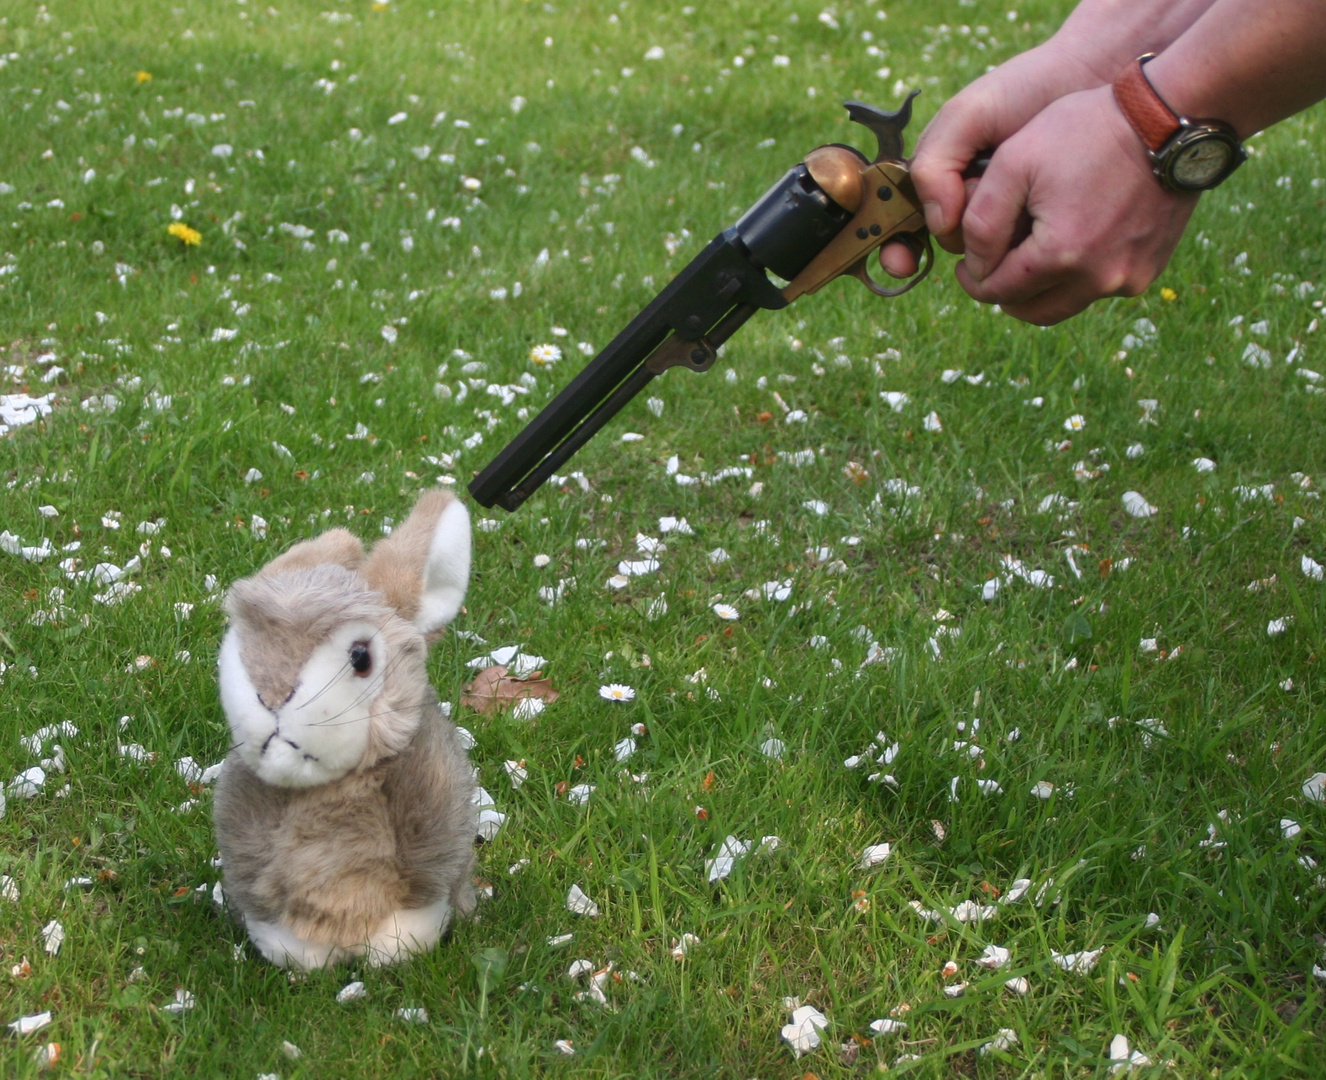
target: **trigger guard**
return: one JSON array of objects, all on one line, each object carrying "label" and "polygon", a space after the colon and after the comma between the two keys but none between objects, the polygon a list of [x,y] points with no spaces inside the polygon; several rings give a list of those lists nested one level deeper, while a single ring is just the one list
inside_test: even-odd
[{"label": "trigger guard", "polygon": [[[890,242],[900,240],[905,243],[914,254],[920,249],[918,257],[919,264],[917,272],[901,286],[890,288],[881,287],[870,275],[866,265],[867,259],[863,257],[849,269],[851,273],[876,295],[887,298],[902,295],[913,288],[928,276],[933,266],[934,256],[932,240],[927,232],[922,245],[916,234],[901,234],[890,238]],[[878,251],[882,263],[882,246]]]}]

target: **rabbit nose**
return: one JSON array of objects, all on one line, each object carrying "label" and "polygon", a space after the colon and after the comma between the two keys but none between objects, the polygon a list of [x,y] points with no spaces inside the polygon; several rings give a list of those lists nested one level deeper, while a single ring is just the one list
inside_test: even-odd
[{"label": "rabbit nose", "polygon": [[295,684],[288,687],[268,687],[256,692],[260,702],[269,712],[276,713],[293,697],[296,688]]}]

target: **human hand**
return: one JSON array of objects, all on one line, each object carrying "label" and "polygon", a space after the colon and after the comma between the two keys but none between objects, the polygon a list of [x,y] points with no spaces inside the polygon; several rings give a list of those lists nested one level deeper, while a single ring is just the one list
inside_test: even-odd
[{"label": "human hand", "polygon": [[1144,146],[1118,108],[1109,86],[1071,94],[1052,103],[1001,145],[986,173],[969,198],[959,226],[965,258],[955,267],[958,281],[975,300],[997,304],[1020,320],[1047,326],[1076,314],[1100,297],[1138,295],[1158,276],[1169,260],[1196,205],[1198,196],[1165,191],[1153,176]]},{"label": "human hand", "polygon": [[[909,170],[924,209],[928,229],[940,245],[956,255],[963,252],[961,225],[967,201],[976,183],[965,174],[976,157],[997,147],[1061,94],[1099,82],[1080,58],[1053,39],[1017,56],[979,78],[944,103],[920,136]],[[910,277],[917,269],[916,251],[901,243],[891,243],[882,248],[880,260],[885,270],[895,277]]]}]

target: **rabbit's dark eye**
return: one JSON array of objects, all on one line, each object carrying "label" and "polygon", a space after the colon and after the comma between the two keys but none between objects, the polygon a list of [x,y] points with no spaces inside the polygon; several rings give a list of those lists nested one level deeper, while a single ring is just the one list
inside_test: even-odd
[{"label": "rabbit's dark eye", "polygon": [[351,666],[358,677],[365,677],[370,673],[372,666],[372,658],[367,643],[363,641],[352,644],[349,654]]}]

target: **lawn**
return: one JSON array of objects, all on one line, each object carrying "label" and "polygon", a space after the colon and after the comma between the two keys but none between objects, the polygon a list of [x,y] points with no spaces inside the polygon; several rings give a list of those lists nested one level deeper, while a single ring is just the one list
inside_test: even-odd
[{"label": "lawn", "polygon": [[[1132,1053],[1133,1075],[1315,1077],[1325,1073],[1326,744],[1318,670],[1326,655],[1326,397],[1325,113],[1320,107],[1255,137],[1248,165],[1202,202],[1173,264],[1149,291],[1043,331],[971,302],[952,279],[950,258],[908,296],[882,301],[848,280],[750,321],[707,375],[666,374],[514,515],[472,506],[476,556],[466,607],[429,662],[502,823],[477,852],[485,900],[436,950],[399,969],[347,966],[295,979],[262,961],[219,905],[207,769],[230,745],[214,681],[225,588],[298,540],[339,524],[370,540],[402,520],[425,488],[466,483],[702,246],[816,144],[874,142],[840,107],[850,97],[891,108],[919,87],[912,139],[948,94],[1054,30],[1067,2],[701,4],[253,0],[56,0],[0,15],[0,391],[10,431],[0,439],[0,791],[0,1023],[50,1013],[45,1026],[0,1037],[3,1076],[853,1076],[1104,1077]],[[459,702],[477,668],[511,645],[532,656],[560,695],[539,714],[479,713]],[[783,1029],[802,1005],[826,1018],[817,1047],[798,1058]],[[573,886],[595,903],[596,916],[568,909]]]}]

